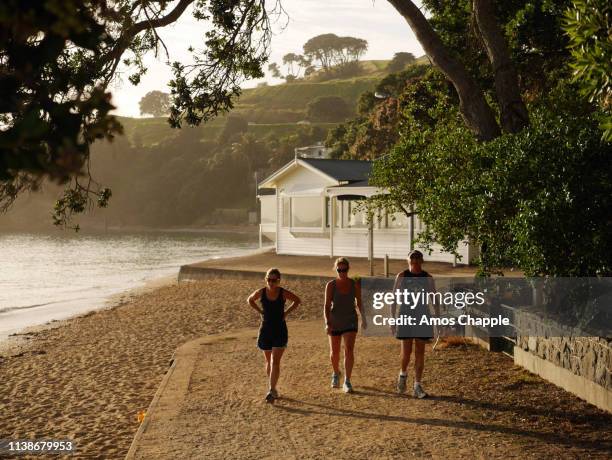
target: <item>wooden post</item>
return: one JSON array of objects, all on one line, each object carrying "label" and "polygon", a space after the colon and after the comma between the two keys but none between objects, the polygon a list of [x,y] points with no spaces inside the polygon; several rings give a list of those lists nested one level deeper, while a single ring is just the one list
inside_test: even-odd
[{"label": "wooden post", "polygon": [[389,276],[389,261],[388,254],[385,254],[384,259],[384,276],[387,277]]},{"label": "wooden post", "polygon": [[374,264],[373,243],[373,231],[374,227],[373,224],[373,220],[371,217],[369,220],[368,250],[369,260],[369,266],[370,276],[374,276]]},{"label": "wooden post", "polygon": [[410,206],[411,215],[409,219],[410,235],[410,240],[409,249],[411,252],[414,248],[414,242],[413,244],[415,227],[414,216],[414,206]]},{"label": "wooden post", "polygon": [[334,245],[333,240],[336,216],[335,215],[335,205],[334,198],[332,195],[329,200],[329,204],[330,208],[329,212],[330,218],[330,258],[333,258],[334,254]]}]

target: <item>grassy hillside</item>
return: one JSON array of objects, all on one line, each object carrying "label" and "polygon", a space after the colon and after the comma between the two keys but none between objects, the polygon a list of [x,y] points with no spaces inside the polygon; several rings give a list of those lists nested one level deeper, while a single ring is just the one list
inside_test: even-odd
[{"label": "grassy hillside", "polygon": [[[297,122],[306,119],[306,110],[309,102],[320,96],[339,96],[345,99],[349,106],[355,108],[361,94],[374,88],[379,80],[387,74],[388,60],[361,61],[361,74],[357,77],[345,79],[335,79],[317,82],[315,77],[290,83],[245,89],[231,113],[244,117],[250,124],[249,131],[255,133],[259,138],[272,133],[280,135],[291,133],[297,126]],[[165,139],[171,138],[177,135],[177,131],[169,127],[166,118],[127,118],[121,117],[121,121],[125,128],[126,136],[133,145],[154,145]],[[215,140],[225,123],[226,116],[221,116],[196,128],[182,128],[198,130],[201,141]],[[333,123],[311,123],[326,128],[336,125]],[[417,59],[417,63],[426,63],[428,59],[424,56]]]},{"label": "grassy hillside", "polygon": [[341,96],[353,106],[362,93],[373,88],[380,78],[369,76],[363,76],[344,80],[333,80],[317,83],[300,81],[291,83],[245,90],[236,108],[240,110],[256,106],[260,108],[304,110],[309,102],[318,96]]}]

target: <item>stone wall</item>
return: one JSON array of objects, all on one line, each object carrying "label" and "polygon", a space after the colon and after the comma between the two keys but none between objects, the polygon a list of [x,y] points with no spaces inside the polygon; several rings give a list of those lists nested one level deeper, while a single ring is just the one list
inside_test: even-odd
[{"label": "stone wall", "polygon": [[518,347],[554,364],[570,371],[574,374],[596,383],[606,389],[612,391],[612,340],[607,338],[589,337],[530,337],[517,337],[517,347]]}]

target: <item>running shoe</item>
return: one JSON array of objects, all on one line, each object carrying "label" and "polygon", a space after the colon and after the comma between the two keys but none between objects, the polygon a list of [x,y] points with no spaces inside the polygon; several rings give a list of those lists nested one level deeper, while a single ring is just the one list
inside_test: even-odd
[{"label": "running shoe", "polygon": [[276,389],[272,389],[271,391],[270,389],[270,392],[272,395],[274,399],[278,399],[279,398],[278,391]]},{"label": "running shoe", "polygon": [[339,388],[339,382],[340,374],[338,373],[333,373],[332,376],[331,383],[331,387],[334,388]]},{"label": "running shoe", "polygon": [[275,399],[275,397],[273,391],[274,390],[270,390],[267,394],[265,398],[265,401],[268,403],[273,403]]},{"label": "running shoe", "polygon": [[343,386],[343,391],[346,393],[353,393],[354,391],[350,381],[346,380],[345,379]]},{"label": "running shoe", "polygon": [[397,391],[400,395],[401,394],[405,393],[406,389],[407,375],[402,375],[400,374],[398,378],[397,385]]},{"label": "running shoe", "polygon": [[423,389],[421,385],[422,384],[415,384],[414,389],[413,396],[419,399],[422,399],[427,397],[428,395]]}]

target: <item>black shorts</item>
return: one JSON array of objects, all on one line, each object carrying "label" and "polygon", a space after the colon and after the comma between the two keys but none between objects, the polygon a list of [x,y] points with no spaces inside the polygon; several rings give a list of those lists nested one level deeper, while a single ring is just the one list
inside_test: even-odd
[{"label": "black shorts", "polygon": [[432,337],[402,337],[396,336],[396,339],[401,340],[408,340],[412,339],[421,340],[427,342],[431,341],[434,338]]},{"label": "black shorts", "polygon": [[288,332],[286,322],[283,321],[282,323],[269,325],[270,324],[262,324],[260,328],[257,343],[258,348],[264,351],[269,351],[275,348],[286,348],[288,341]]},{"label": "black shorts", "polygon": [[355,332],[356,333],[358,332],[358,328],[354,327],[356,328],[351,328],[339,330],[332,330],[330,334],[332,336],[340,336],[344,334],[345,333]]}]

